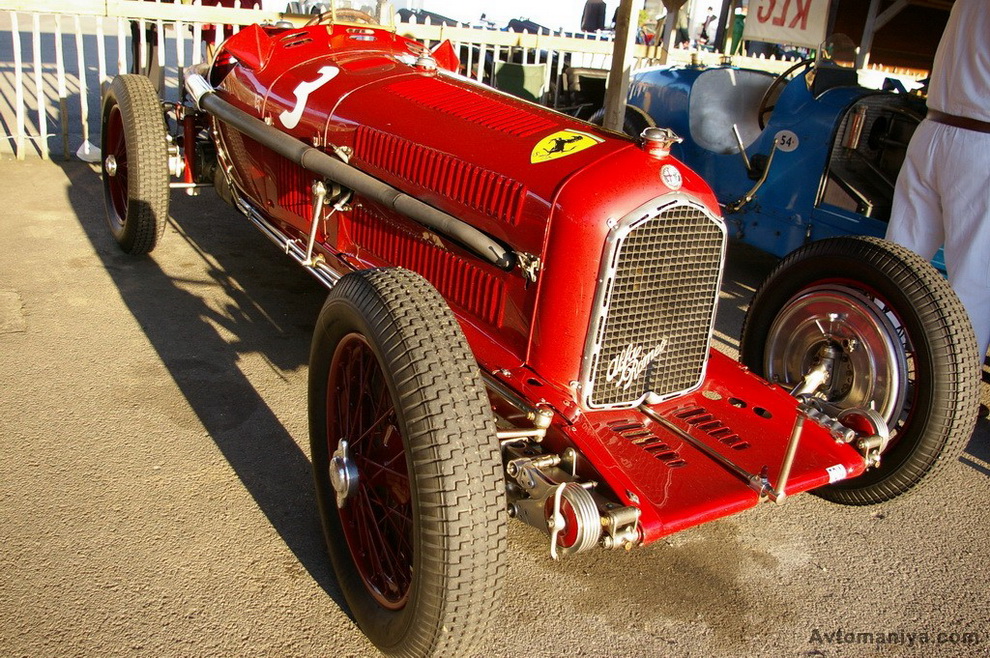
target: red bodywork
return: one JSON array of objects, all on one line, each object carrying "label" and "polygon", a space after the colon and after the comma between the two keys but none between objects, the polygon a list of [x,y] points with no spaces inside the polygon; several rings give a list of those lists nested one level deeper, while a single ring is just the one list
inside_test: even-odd
[{"label": "red bodywork", "polygon": [[[209,80],[223,99],[308,144],[343,148],[355,167],[474,226],[517,251],[538,257],[541,267],[535,281],[487,263],[454,242],[360,196],[319,226],[316,249],[337,271],[396,265],[422,273],[441,293],[457,315],[482,370],[530,403],[549,406],[555,414],[543,445],[553,452],[574,446],[584,458],[578,465],[582,476],[605,484],[619,504],[640,508],[640,536],[644,544],[673,532],[756,505],[761,498],[749,483],[636,408],[592,409],[582,402],[578,385],[606,241],[614,221],[672,191],[660,173],[674,167],[680,178],[678,193],[720,221],[717,202],[705,182],[673,158],[651,155],[634,141],[456,77],[456,59],[448,45],[433,55],[438,68],[416,65],[424,47],[385,30],[343,25],[297,29],[247,28],[227,41],[213,64]],[[657,414],[753,474],[763,472],[775,483],[797,414],[797,401],[781,388],[761,380],[724,355],[711,351],[700,387],[650,407]],[[217,124],[219,156],[239,194],[284,233],[305,242],[312,226],[311,174],[227,126]],[[827,484],[837,471],[850,478],[864,471],[863,456],[819,425],[807,422],[786,489],[788,495]],[[584,134],[593,144],[569,153],[568,135]],[[563,130],[565,141],[540,143]]]}]

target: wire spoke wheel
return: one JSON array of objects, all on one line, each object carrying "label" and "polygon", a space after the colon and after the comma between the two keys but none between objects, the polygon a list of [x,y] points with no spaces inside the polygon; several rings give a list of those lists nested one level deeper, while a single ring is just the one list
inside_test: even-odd
[{"label": "wire spoke wheel", "polygon": [[503,469],[488,398],[475,361],[459,325],[437,291],[419,275],[397,268],[349,273],[334,286],[318,319],[311,348],[309,389],[310,441],[318,504],[338,584],[359,627],[385,654],[401,656],[460,656],[480,652],[492,622],[491,603],[498,597],[505,568],[506,526]]},{"label": "wire spoke wheel", "polygon": [[357,473],[356,489],[349,494],[338,510],[347,544],[359,573],[370,593],[381,606],[391,609],[401,609],[407,598],[412,576],[412,525],[411,496],[403,440],[396,423],[396,416],[381,369],[367,341],[359,334],[354,333],[345,337],[338,345],[331,364],[327,386],[328,450],[331,454],[338,450],[340,442],[331,437],[346,439],[350,448],[349,456]]},{"label": "wire spoke wheel", "polygon": [[109,177],[107,184],[108,186],[110,203],[108,207],[109,220],[119,227],[123,228],[123,219],[126,215],[128,183],[126,139],[119,106],[115,105],[110,109],[110,113],[106,123],[103,154],[105,158],[104,170]]}]

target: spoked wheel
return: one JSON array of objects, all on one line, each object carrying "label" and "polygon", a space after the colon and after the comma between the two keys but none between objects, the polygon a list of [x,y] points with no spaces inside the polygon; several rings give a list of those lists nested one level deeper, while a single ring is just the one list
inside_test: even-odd
[{"label": "spoked wheel", "polygon": [[468,655],[479,649],[489,630],[491,607],[501,588],[506,521],[502,464],[489,403],[475,362],[457,322],[435,289],[419,276],[406,270],[386,269],[348,274],[332,289],[315,329],[310,361],[309,402],[311,448],[318,501],[329,550],[339,585],[360,628],[384,653],[403,656]]},{"label": "spoked wheel", "polygon": [[829,376],[813,394],[846,409],[867,409],[891,429],[891,438],[881,456],[881,465],[856,478],[829,485],[816,491],[821,497],[847,504],[873,504],[905,493],[958,454],[974,428],[978,398],[978,368],[974,336],[964,309],[946,281],[924,260],[905,249],[876,238],[846,237],[817,241],[792,253],[770,274],[755,295],[744,322],[741,344],[741,360],[753,371],[788,388],[798,385],[813,368],[825,366]]},{"label": "spoked wheel", "polygon": [[167,219],[169,199],[169,180],[166,132],[162,109],[157,93],[148,78],[139,75],[127,74],[114,77],[103,100],[101,142],[103,161],[102,173],[106,211],[111,232],[124,252],[136,255],[151,252],[162,237]]},{"label": "spoked wheel", "polygon": [[344,537],[358,573],[371,596],[382,607],[392,610],[401,609],[407,601],[412,577],[412,505],[404,442],[397,425],[397,417],[382,370],[366,338],[357,332],[343,337],[336,347],[330,366],[327,388],[327,436],[340,437],[329,463],[330,482],[334,489]]}]

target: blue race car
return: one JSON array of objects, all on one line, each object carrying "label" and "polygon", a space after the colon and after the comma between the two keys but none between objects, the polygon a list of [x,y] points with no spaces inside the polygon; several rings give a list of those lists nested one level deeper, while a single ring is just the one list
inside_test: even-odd
[{"label": "blue race car", "polygon": [[[858,84],[857,72],[829,57],[835,51],[823,49],[819,58],[803,60],[777,76],[765,71],[732,67],[669,66],[644,69],[633,74],[623,130],[635,136],[648,126],[670,127],[681,139],[672,152],[711,183],[736,238],[780,257],[808,242],[830,236],[853,235],[884,236],[890,215],[894,186],[911,136],[925,114],[924,100],[914,95],[865,88]],[[933,263],[944,271],[940,251]]]}]

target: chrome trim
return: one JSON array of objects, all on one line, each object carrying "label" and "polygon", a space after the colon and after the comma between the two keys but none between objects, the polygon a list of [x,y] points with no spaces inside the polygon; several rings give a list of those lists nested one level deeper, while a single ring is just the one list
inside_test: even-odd
[{"label": "chrome trim", "polygon": [[236,188],[232,186],[237,209],[256,225],[261,231],[265,235],[281,248],[307,271],[315,277],[328,288],[332,288],[342,276],[318,257],[310,264],[306,263],[307,257],[305,248],[296,240],[290,238],[279,229],[265,219],[251,204],[246,201],[236,192]]},{"label": "chrome trim", "polygon": [[201,98],[207,94],[215,92],[213,88],[206,80],[203,76],[198,73],[187,73],[184,83],[185,88],[196,105],[197,109],[202,109],[199,105]]},{"label": "chrome trim", "polygon": [[[595,402],[595,380],[601,369],[609,366],[600,362],[604,339],[608,337],[608,323],[612,310],[613,287],[619,268],[619,260],[626,238],[636,229],[681,206],[700,212],[709,219],[721,234],[720,265],[710,301],[712,311],[704,341],[706,346],[710,345],[714,329],[715,312],[722,280],[727,243],[727,230],[723,219],[710,211],[697,200],[683,192],[673,192],[654,199],[629,213],[615,223],[606,240],[582,362],[580,386],[582,404],[590,409],[635,408],[645,401],[653,404],[694,390],[703,382],[708,360],[708,349],[704,351],[697,378],[691,386],[658,394],[652,391],[630,391],[630,398],[612,402]],[[658,345],[630,345],[626,347],[626,361],[640,371],[648,365],[648,356],[656,357],[655,351],[666,349],[666,338],[658,336]]]}]

